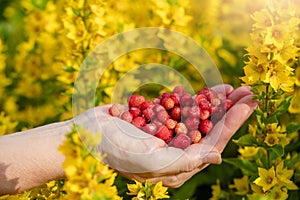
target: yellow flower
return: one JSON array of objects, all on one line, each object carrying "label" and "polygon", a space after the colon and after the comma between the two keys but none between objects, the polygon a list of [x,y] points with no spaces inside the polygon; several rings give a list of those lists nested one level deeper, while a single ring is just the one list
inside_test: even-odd
[{"label": "yellow flower", "polygon": [[229,188],[238,190],[235,193],[238,195],[244,195],[248,193],[249,189],[248,176],[243,176],[243,177],[239,179],[235,179],[233,180],[234,184],[233,185],[229,185]]},{"label": "yellow flower", "polygon": [[264,141],[267,145],[272,147],[273,146],[279,144],[279,139],[276,134],[272,134],[274,133],[270,134],[266,134],[268,135],[266,136]]},{"label": "yellow flower", "polygon": [[252,19],[256,22],[253,25],[254,28],[257,29],[264,29],[273,25],[274,23],[274,19],[270,12],[266,9],[263,9],[260,11],[255,12],[252,16],[251,15]]},{"label": "yellow flower", "polygon": [[129,191],[127,194],[130,195],[134,195],[138,197],[144,197],[145,195],[144,189],[142,183],[141,183],[137,181],[135,181],[135,184],[127,184],[127,187]]},{"label": "yellow flower", "polygon": [[218,179],[216,184],[211,186],[212,192],[212,197],[208,200],[218,200],[220,195],[221,195],[222,189],[221,191],[220,183],[220,179],[219,181]]},{"label": "yellow flower", "polygon": [[171,196],[167,195],[168,191],[167,193],[168,188],[163,186],[162,183],[162,181],[158,181],[160,182],[156,183],[153,189],[152,193],[154,197],[154,199],[159,199],[168,198]]},{"label": "yellow flower", "polygon": [[271,194],[273,198],[273,199],[278,200],[284,200],[288,198],[288,190],[280,187],[274,187],[271,192]]},{"label": "yellow flower", "polygon": [[294,173],[294,170],[290,169],[284,168],[284,161],[281,161],[276,167],[276,177],[277,177],[279,182],[278,185],[285,187],[290,190],[295,190],[299,189],[298,186],[293,183],[294,182],[290,180],[292,177]]},{"label": "yellow flower", "polygon": [[278,90],[281,85],[282,85],[285,87],[280,89],[284,89],[294,84],[294,83],[289,77],[291,74],[290,69],[278,62],[274,62],[276,63],[271,63],[268,67],[267,73],[266,74],[266,78],[263,82],[270,83],[270,86],[276,91]]},{"label": "yellow flower", "polygon": [[245,83],[251,85],[255,83],[260,80],[265,82],[267,73],[267,68],[265,64],[258,64],[253,62],[253,60],[249,60],[251,61],[247,62],[245,68],[244,66],[244,70],[245,76],[241,78]]},{"label": "yellow flower", "polygon": [[251,157],[254,157],[257,153],[259,149],[258,147],[249,146],[245,146],[245,147],[242,148],[242,147],[238,149],[238,152],[242,155],[240,156],[244,157],[248,159],[251,159]]},{"label": "yellow flower", "polygon": [[254,183],[259,186],[261,186],[264,192],[268,191],[274,186],[278,183],[278,179],[276,178],[275,173],[274,166],[273,166],[268,170],[259,167],[258,170],[259,176],[258,178],[254,180]]}]

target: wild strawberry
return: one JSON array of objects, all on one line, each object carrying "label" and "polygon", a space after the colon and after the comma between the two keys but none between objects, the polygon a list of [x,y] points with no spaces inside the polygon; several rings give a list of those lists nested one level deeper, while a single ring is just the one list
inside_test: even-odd
[{"label": "wild strawberry", "polygon": [[187,129],[192,130],[198,129],[200,121],[201,120],[197,117],[198,118],[191,117],[189,117],[185,119],[184,123],[187,128]]},{"label": "wild strawberry", "polygon": [[109,114],[112,116],[116,117],[121,116],[119,115],[123,112],[123,108],[122,105],[118,104],[113,104],[108,110]]},{"label": "wild strawberry", "polygon": [[132,114],[133,118],[140,116],[141,116],[141,110],[137,107],[129,107],[129,112]]},{"label": "wild strawberry", "polygon": [[206,97],[208,101],[210,101],[217,96],[216,92],[209,88],[210,87],[206,87],[204,88],[198,92],[198,96],[200,94],[204,94]]},{"label": "wild strawberry", "polygon": [[201,110],[207,110],[211,111],[211,103],[207,100],[201,100],[203,101],[199,101],[197,102]]},{"label": "wild strawberry", "polygon": [[164,92],[160,97],[159,95],[159,99],[164,99],[162,98],[170,97],[170,93],[166,92]]},{"label": "wild strawberry", "polygon": [[181,113],[182,117],[188,117],[190,114],[190,108],[192,107],[188,106],[185,106],[181,108]]},{"label": "wild strawberry", "polygon": [[177,121],[174,120],[170,118],[170,119],[167,120],[165,125],[166,125],[168,129],[174,129],[176,127]]},{"label": "wild strawberry", "polygon": [[199,130],[192,130],[188,132],[188,136],[190,137],[193,144],[198,143],[200,142],[201,138],[202,138],[201,133]]},{"label": "wild strawberry", "polygon": [[200,114],[200,108],[199,107],[195,105],[195,106],[190,107],[190,109],[188,111],[188,116],[191,117],[195,117],[199,118]]},{"label": "wild strawberry", "polygon": [[172,94],[171,93],[170,97],[174,102],[175,107],[177,105],[179,105],[180,101],[180,96],[176,93]]},{"label": "wild strawberry", "polygon": [[136,127],[141,128],[146,125],[146,122],[145,118],[144,118],[140,116],[133,118],[132,122],[131,123],[136,126]]},{"label": "wild strawberry", "polygon": [[168,145],[173,139],[175,134],[174,133],[174,129],[169,129],[169,133],[170,137],[166,140],[165,141]]},{"label": "wild strawberry", "polygon": [[154,104],[160,104],[160,98],[155,98],[153,101]]},{"label": "wild strawberry", "polygon": [[150,120],[154,118],[155,113],[153,109],[154,108],[147,107],[149,108],[144,109],[142,112],[142,113],[146,120]]},{"label": "wild strawberry", "polygon": [[145,97],[140,95],[134,94],[132,94],[129,98],[128,102],[128,106],[131,107],[138,107],[145,101]]},{"label": "wild strawberry", "polygon": [[171,118],[177,121],[180,121],[181,119],[181,110],[179,106],[175,106],[171,111],[170,114]]},{"label": "wild strawberry", "polygon": [[180,122],[176,124],[175,129],[175,133],[178,134],[187,134],[188,130],[185,124],[181,122]]},{"label": "wild strawberry", "polygon": [[132,122],[133,117],[131,113],[128,111],[126,111],[121,114],[121,119],[128,122]]},{"label": "wild strawberry", "polygon": [[191,141],[190,137],[184,134],[180,134],[175,137],[174,138],[172,142],[172,146],[178,148],[184,149],[188,147],[191,143]]},{"label": "wild strawberry", "polygon": [[201,133],[205,135],[208,134],[213,127],[213,125],[211,121],[207,119],[200,122],[200,124],[199,129]]},{"label": "wild strawberry", "polygon": [[165,123],[170,117],[167,111],[163,110],[159,112],[156,114],[156,116],[157,120],[163,123]]},{"label": "wild strawberry", "polygon": [[211,105],[214,106],[219,106],[221,103],[221,99],[217,98],[213,98],[211,101]]},{"label": "wild strawberry", "polygon": [[208,119],[209,118],[211,114],[209,110],[200,110],[200,119],[203,120]]},{"label": "wild strawberry", "polygon": [[173,89],[173,93],[175,93],[179,95],[180,96],[184,96],[182,95],[186,94],[185,88],[182,86],[177,86]]},{"label": "wild strawberry", "polygon": [[142,128],[143,131],[149,134],[154,135],[156,134],[158,129],[156,125],[154,123],[150,123],[148,124],[147,124],[144,126]]},{"label": "wild strawberry", "polygon": [[165,109],[162,105],[158,104],[154,104],[156,105],[153,107],[154,112],[157,113],[161,111],[165,111]]},{"label": "wild strawberry", "polygon": [[169,110],[173,108],[175,104],[174,100],[170,97],[165,97],[161,99],[160,104],[167,110]]},{"label": "wild strawberry", "polygon": [[192,105],[194,103],[194,99],[193,99],[192,95],[188,94],[185,94],[181,97],[180,101],[180,105]]},{"label": "wild strawberry", "polygon": [[156,119],[155,119],[150,122],[156,125],[158,129],[163,126],[165,125],[165,124],[161,122]]},{"label": "wild strawberry", "polygon": [[199,104],[199,102],[201,102],[207,100],[206,96],[203,94],[197,94],[195,97],[195,102]]},{"label": "wild strawberry", "polygon": [[166,126],[162,126],[162,128],[161,126],[155,136],[165,141],[170,139],[171,136],[172,138],[172,132],[170,132],[168,128]]},{"label": "wild strawberry", "polygon": [[225,98],[227,99],[223,100],[223,102],[222,102],[226,111],[230,109],[232,107],[233,103],[231,99]]},{"label": "wild strawberry", "polygon": [[225,114],[225,110],[223,106],[216,106],[218,107],[213,107],[212,110],[211,119],[214,123],[220,120],[223,116]]},{"label": "wild strawberry", "polygon": [[140,106],[140,108],[142,111],[148,108],[150,108],[154,107],[155,103],[154,105],[154,102],[150,101],[144,101]]}]

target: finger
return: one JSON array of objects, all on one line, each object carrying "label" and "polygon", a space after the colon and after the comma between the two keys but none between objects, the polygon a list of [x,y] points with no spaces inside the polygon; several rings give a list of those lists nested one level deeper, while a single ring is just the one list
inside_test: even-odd
[{"label": "finger", "polygon": [[254,94],[251,91],[251,87],[249,86],[241,86],[234,90],[229,94],[228,98],[232,100],[233,103],[235,103],[241,99],[242,98],[246,96]]},{"label": "finger", "polygon": [[202,169],[197,168],[192,171],[169,175],[165,175],[157,177],[147,177],[141,176],[138,174],[132,174],[124,173],[120,172],[121,175],[129,179],[137,180],[138,181],[143,183],[147,181],[146,180],[154,184],[158,183],[158,182],[162,181],[163,185],[167,187],[173,188],[177,188],[181,186],[182,185],[193,176],[202,170]]},{"label": "finger", "polygon": [[212,90],[216,92],[225,93],[226,95],[231,93],[234,89],[231,85],[227,84],[221,84],[219,85],[218,85],[211,87]]}]

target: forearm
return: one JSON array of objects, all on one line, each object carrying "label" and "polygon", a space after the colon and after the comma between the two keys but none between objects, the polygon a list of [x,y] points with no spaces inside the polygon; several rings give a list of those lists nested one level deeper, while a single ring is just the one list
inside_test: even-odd
[{"label": "forearm", "polygon": [[65,134],[71,131],[72,127],[72,120],[51,124],[25,131],[0,137],[0,194],[17,193],[43,184],[50,180],[52,180],[64,177],[64,172],[62,168],[62,164],[64,160],[64,156],[58,151],[58,148],[65,138]]}]

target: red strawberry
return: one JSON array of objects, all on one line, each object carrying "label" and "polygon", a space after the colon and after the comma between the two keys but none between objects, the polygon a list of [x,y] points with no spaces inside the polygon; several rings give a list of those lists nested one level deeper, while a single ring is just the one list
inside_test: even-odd
[{"label": "red strawberry", "polygon": [[131,113],[128,111],[126,111],[121,114],[121,119],[128,122],[132,122],[133,117]]},{"label": "red strawberry", "polygon": [[170,117],[167,111],[163,110],[159,112],[156,114],[156,116],[157,120],[163,123],[165,123]]},{"label": "red strawberry", "polygon": [[201,133],[199,130],[192,130],[188,132],[188,136],[190,137],[193,144],[198,143],[200,142],[201,138],[202,138]]},{"label": "red strawberry", "polygon": [[155,114],[154,110],[152,109],[154,108],[149,107],[145,109],[142,111],[142,113],[146,120],[150,120],[153,119],[153,118]]},{"label": "red strawberry", "polygon": [[223,100],[223,102],[222,102],[226,111],[230,109],[232,107],[233,103],[231,99],[225,98],[227,99]]},{"label": "red strawberry", "polygon": [[180,98],[179,94],[175,93],[173,94],[171,94],[170,97],[170,99],[171,97],[174,102],[175,107],[177,105],[179,105],[180,101],[179,102]]},{"label": "red strawberry", "polygon": [[173,139],[172,144],[173,147],[184,149],[188,147],[191,143],[191,141],[190,137],[184,134],[180,134],[178,135]]},{"label": "red strawberry", "polygon": [[170,118],[170,120],[169,118],[166,122],[166,125],[168,129],[174,129],[176,127],[177,121],[174,120]]},{"label": "red strawberry", "polygon": [[200,108],[199,107],[195,105],[195,106],[190,107],[190,109],[188,111],[188,117],[195,117],[199,118],[200,114]]},{"label": "red strawberry", "polygon": [[155,136],[165,141],[170,139],[171,136],[172,138],[172,132],[170,132],[168,128],[165,126],[161,126],[163,127],[160,127],[156,135]]},{"label": "red strawberry", "polygon": [[140,116],[133,118],[132,122],[131,123],[137,127],[140,128],[146,125],[146,121],[145,118],[144,118]]},{"label": "red strawberry", "polygon": [[200,121],[201,120],[197,117],[198,118],[193,117],[189,117],[185,119],[184,123],[187,128],[187,129],[192,130],[198,129]]},{"label": "red strawberry", "polygon": [[177,121],[180,121],[181,119],[181,110],[179,106],[175,106],[171,111],[170,114],[171,118]]},{"label": "red strawberry", "polygon": [[161,111],[165,111],[165,109],[162,105],[158,104],[154,104],[156,105],[153,107],[153,109],[155,112],[156,113],[160,112]]},{"label": "red strawberry", "polygon": [[200,94],[204,94],[206,97],[208,101],[210,101],[214,98],[217,97],[217,96],[216,92],[211,89],[207,87],[204,88],[198,92],[198,96]]},{"label": "red strawberry", "polygon": [[145,101],[145,97],[140,95],[134,94],[130,96],[128,102],[128,106],[131,107],[138,107]]},{"label": "red strawberry", "polygon": [[206,96],[203,94],[197,94],[195,98],[195,100],[199,105],[199,101],[200,102],[207,100]]},{"label": "red strawberry", "polygon": [[199,101],[197,102],[201,110],[207,110],[211,111],[211,107],[212,107],[210,102],[207,100],[201,100],[203,101]]},{"label": "red strawberry", "polygon": [[201,110],[200,113],[200,119],[203,120],[208,119],[209,118],[211,114],[210,111],[206,110]]},{"label": "red strawberry", "polygon": [[180,96],[184,96],[182,95],[186,94],[185,88],[182,86],[177,86],[173,89],[173,93],[175,93],[179,95]]},{"label": "red strawberry", "polygon": [[180,122],[176,124],[175,129],[175,133],[178,134],[187,134],[188,130],[185,124],[181,122]]},{"label": "red strawberry", "polygon": [[213,127],[213,125],[211,121],[207,119],[200,122],[200,124],[199,129],[201,133],[205,135],[208,134]]},{"label": "red strawberry", "polygon": [[170,97],[165,97],[161,99],[160,104],[167,110],[169,110],[173,108],[175,104],[174,100]]},{"label": "red strawberry", "polygon": [[156,134],[158,129],[156,125],[154,123],[150,123],[148,124],[147,124],[144,126],[142,128],[143,131],[152,135],[155,135]]},{"label": "red strawberry", "polygon": [[137,107],[130,107],[129,110],[130,113],[132,114],[133,118],[140,116],[141,116],[141,110]]},{"label": "red strawberry", "polygon": [[116,117],[120,116],[120,115],[123,111],[123,107],[119,104],[113,104],[108,110],[108,111],[111,116],[115,116]]},{"label": "red strawberry", "polygon": [[183,108],[182,106],[181,113],[182,117],[188,117],[190,114],[190,108],[192,107],[188,106],[184,106]]},{"label": "red strawberry", "polygon": [[222,118],[225,113],[224,107],[222,106],[216,106],[218,107],[213,107],[212,109],[211,120],[214,122],[216,122]]},{"label": "red strawberry", "polygon": [[193,99],[192,95],[188,94],[185,94],[181,97],[180,101],[180,105],[192,105],[194,103],[194,99]]},{"label": "red strawberry", "polygon": [[140,108],[142,111],[148,108],[150,108],[154,107],[155,103],[154,105],[154,102],[150,101],[144,101],[140,106]]},{"label": "red strawberry", "polygon": [[167,98],[165,97],[170,97],[170,93],[166,92],[165,92],[160,96],[159,97],[160,99]]}]

